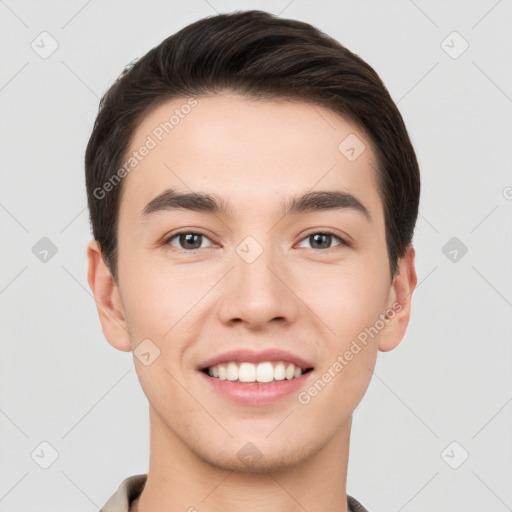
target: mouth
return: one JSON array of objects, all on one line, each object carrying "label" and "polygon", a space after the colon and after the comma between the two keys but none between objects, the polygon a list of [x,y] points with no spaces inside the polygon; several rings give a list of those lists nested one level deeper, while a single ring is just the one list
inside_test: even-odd
[{"label": "mouth", "polygon": [[221,363],[203,368],[199,371],[212,378],[222,381],[228,381],[240,384],[250,384],[252,383],[265,384],[282,381],[288,381],[300,378],[303,375],[312,371],[314,367],[309,367],[303,368],[287,361],[263,361],[258,363],[230,361],[231,362]]},{"label": "mouth", "polygon": [[243,406],[262,407],[277,403],[296,394],[311,381],[314,375],[314,367],[307,367],[303,368],[290,362],[282,361],[264,361],[256,363],[231,361],[226,363],[221,363],[202,368],[197,373],[209,388],[217,396]]},{"label": "mouth", "polygon": [[308,384],[315,374],[312,362],[293,353],[276,347],[257,352],[249,348],[241,348],[216,355],[200,363],[196,367],[197,373],[214,394],[224,399],[247,406],[262,406],[272,404],[292,395]]}]

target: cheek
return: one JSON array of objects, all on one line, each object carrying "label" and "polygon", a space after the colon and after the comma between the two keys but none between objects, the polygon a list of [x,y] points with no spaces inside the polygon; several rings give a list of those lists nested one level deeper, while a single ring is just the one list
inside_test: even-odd
[{"label": "cheek", "polygon": [[311,308],[328,328],[336,334],[331,338],[336,338],[338,345],[348,342],[366,327],[373,325],[381,313],[385,312],[386,300],[389,290],[385,275],[375,262],[362,261],[349,265],[337,265],[316,273],[313,284],[310,278],[302,280],[300,296]]},{"label": "cheek", "polygon": [[[199,328],[201,323],[198,319],[203,319],[202,311],[209,305],[206,295],[218,279],[215,275],[210,278],[204,270],[192,272],[184,266],[172,266],[150,258],[140,258],[140,264],[131,266],[137,270],[129,271],[127,266],[123,275],[122,292],[126,318],[132,342],[135,346],[146,338],[153,340],[169,359],[175,360],[176,351],[181,350],[187,339],[192,336],[194,329]],[[172,354],[166,354],[172,350]]]},{"label": "cheek", "polygon": [[[165,320],[164,313],[167,308],[167,314],[171,313],[172,309],[168,310],[169,303],[176,302],[176,296],[177,290],[169,269],[160,264],[147,254],[137,245],[136,241],[125,237],[119,248],[119,261],[118,265],[123,302],[128,320],[132,325],[132,329],[150,329],[152,325],[162,328],[162,324]],[[171,322],[173,318],[169,318],[167,323]]]},{"label": "cheek", "polygon": [[131,324],[131,332],[138,332],[147,335],[151,332],[159,332],[155,329],[160,323],[160,330],[163,319],[162,314],[165,307],[165,303],[169,300],[165,293],[165,289],[161,282],[152,279],[139,267],[137,271],[127,272],[123,290],[123,301],[125,308],[127,321]]}]

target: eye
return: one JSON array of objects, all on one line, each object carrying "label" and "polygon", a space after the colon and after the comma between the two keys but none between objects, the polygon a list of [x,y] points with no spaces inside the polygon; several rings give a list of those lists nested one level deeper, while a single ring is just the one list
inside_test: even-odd
[{"label": "eye", "polygon": [[339,240],[340,243],[336,245],[342,245],[349,246],[350,244],[345,240],[334,233],[329,231],[323,231],[319,232],[313,233],[305,237],[303,240],[308,240],[312,244],[312,248],[318,250],[326,249],[330,249],[331,242],[335,239]]},{"label": "eye", "polygon": [[184,232],[176,233],[165,240],[163,244],[168,244],[176,247],[176,245],[170,242],[176,238],[179,245],[178,248],[184,249],[188,251],[195,250],[202,248],[202,242],[205,240],[210,240],[206,236],[200,233],[192,232]]}]

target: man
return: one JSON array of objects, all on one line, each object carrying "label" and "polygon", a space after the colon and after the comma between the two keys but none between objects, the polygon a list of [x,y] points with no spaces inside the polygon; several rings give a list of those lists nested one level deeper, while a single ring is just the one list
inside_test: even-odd
[{"label": "man", "polygon": [[378,351],[389,351],[398,345],[406,332],[416,278],[412,237],[418,211],[420,176],[415,154],[401,116],[380,79],[370,65],[312,26],[254,10],[204,18],[180,30],[128,67],[103,98],[85,157],[87,191],[94,239],[88,246],[89,284],[93,290],[104,335],[112,347],[133,352],[136,371],[149,402],[150,426],[150,460],[148,473],[127,477],[101,510],[109,512],[199,511],[345,512],[366,510],[346,489],[352,414],[368,387]]}]

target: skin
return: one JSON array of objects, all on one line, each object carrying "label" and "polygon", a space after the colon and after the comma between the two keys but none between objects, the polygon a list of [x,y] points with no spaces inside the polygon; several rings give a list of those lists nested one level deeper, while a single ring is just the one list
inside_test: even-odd
[{"label": "skin", "polygon": [[[346,482],[352,414],[368,387],[378,352],[393,350],[403,338],[409,321],[412,293],[417,283],[413,246],[399,262],[399,271],[391,282],[385,240],[384,211],[375,180],[377,163],[370,141],[355,125],[325,108],[304,103],[251,99],[227,93],[197,98],[198,104],[124,179],[119,216],[119,283],[114,282],[95,240],[88,245],[89,277],[104,335],[113,348],[131,352],[147,337],[160,349],[160,356],[147,366],[134,356],[135,368],[150,405],[150,463],[146,485],[130,512],[175,511],[260,511],[293,512],[302,507],[309,512],[347,511]],[[296,392],[269,406],[243,406],[212,391],[195,370],[197,364],[215,355],[239,347],[261,349],[280,347],[315,363],[309,386],[345,352],[359,333],[376,322],[395,303],[402,308],[307,405],[299,403]],[[140,213],[149,201],[169,187],[182,192],[213,192],[231,202],[232,216],[182,210],[160,212],[143,219]],[[372,223],[352,208],[282,216],[281,201],[310,190],[344,190],[356,196],[371,213]],[[179,97],[156,108],[145,117],[135,132],[131,150],[140,147],[154,128],[187,100]],[[337,148],[348,134],[355,134],[367,147],[355,161],[349,161]],[[254,262],[248,264],[234,249],[250,234],[264,250]],[[166,245],[163,241],[180,230],[205,234],[194,251],[176,237]],[[236,455],[247,442],[252,442],[263,456],[248,468]],[[319,246],[309,236],[329,228],[353,244],[345,246],[335,237]]]}]

